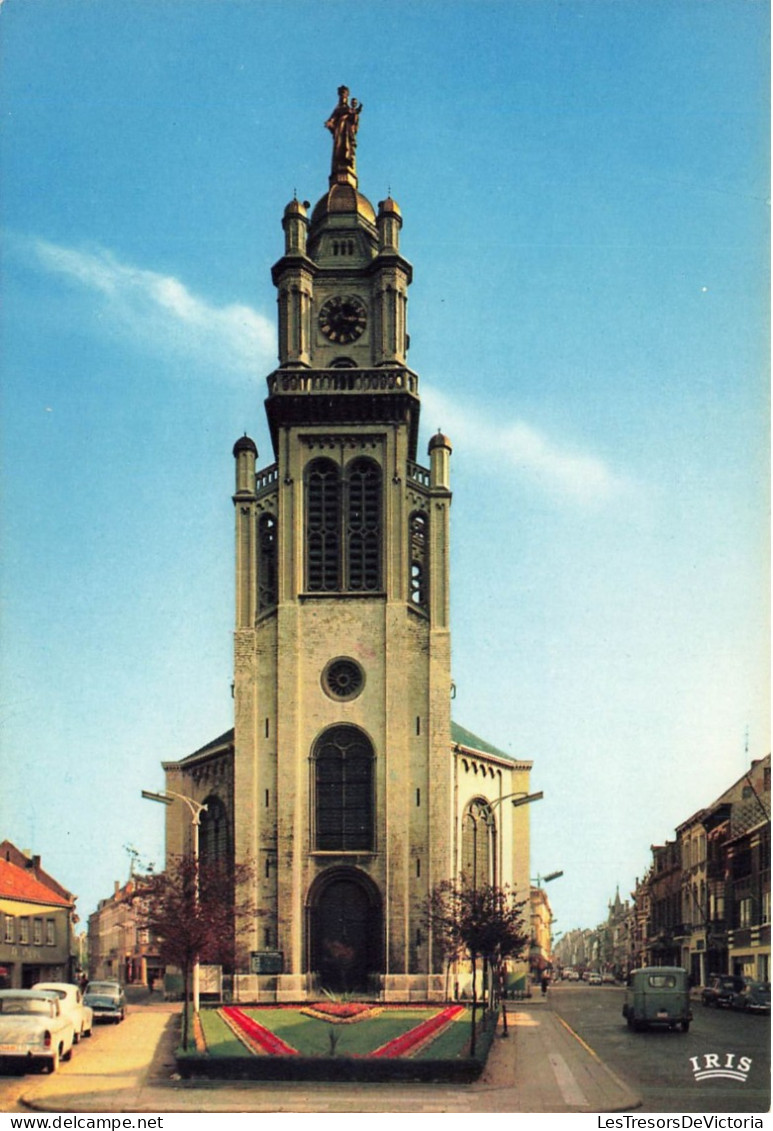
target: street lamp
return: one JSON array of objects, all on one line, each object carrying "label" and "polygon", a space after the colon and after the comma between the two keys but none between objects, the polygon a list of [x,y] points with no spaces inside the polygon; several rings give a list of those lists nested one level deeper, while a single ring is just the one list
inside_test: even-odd
[{"label": "street lamp", "polygon": [[[194,899],[196,908],[198,908],[199,892],[199,836],[201,813],[207,810],[207,805],[201,803],[190,797],[171,790],[165,790],[157,792],[142,790],[141,795],[145,799],[161,803],[167,806],[173,805],[174,800],[179,800],[185,803],[190,811],[192,822],[192,838],[195,882],[194,887]],[[192,976],[192,992],[194,1017],[199,1011],[200,1002],[199,983],[199,957],[197,953],[193,962]]]},{"label": "street lamp", "polygon": [[539,873],[538,873],[537,877],[531,881],[536,884],[537,887],[541,887],[541,883],[547,883],[555,879],[560,877],[564,874],[563,870],[558,870],[541,877]]},{"label": "street lamp", "polygon": [[[505,801],[510,800],[513,807],[525,805],[543,798],[544,794],[542,790],[531,794],[522,791],[517,791],[498,798],[491,802],[486,801],[484,810],[486,822],[489,829],[494,829],[493,810]],[[498,853],[500,858],[498,862],[498,876],[494,878],[501,880],[502,868],[503,837],[498,836]]]}]

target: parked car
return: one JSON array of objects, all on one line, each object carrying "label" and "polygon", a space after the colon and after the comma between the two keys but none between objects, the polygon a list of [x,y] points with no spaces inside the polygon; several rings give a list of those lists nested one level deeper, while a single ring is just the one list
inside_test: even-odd
[{"label": "parked car", "polygon": [[119,983],[110,981],[94,981],[88,983],[85,989],[83,997],[84,1004],[92,1009],[94,1021],[108,1020],[120,1023],[126,1016],[126,998],[123,988]]},{"label": "parked car", "polygon": [[764,1013],[770,1013],[770,982],[759,982],[749,978],[743,978],[744,985],[741,990],[734,994],[730,1003],[732,1008],[751,1012]]},{"label": "parked car", "polygon": [[688,1032],[692,1015],[690,1004],[688,973],[683,967],[645,967],[631,972],[626,992],[626,996],[622,1011],[629,1028],[635,1030],[646,1029],[653,1025],[664,1025],[673,1030],[679,1025],[684,1033]]},{"label": "parked car", "polygon": [[607,972],[602,975],[602,984],[616,984],[616,978],[611,972]]},{"label": "parked car", "polygon": [[704,988],[701,995],[702,1002],[705,1007],[713,1006],[717,1008],[730,1008],[733,998],[743,990],[745,982],[744,977],[732,975],[711,975],[707,984]]},{"label": "parked car", "polygon": [[56,1072],[60,1061],[70,1059],[74,1042],[74,1031],[71,1019],[62,1012],[60,999],[55,993],[33,990],[20,990],[6,989],[0,991],[0,1063],[10,1062],[24,1067],[39,1064],[52,1072]]},{"label": "parked car", "polygon": [[593,971],[589,973],[587,980],[589,985],[602,985],[602,978],[599,972]]},{"label": "parked car", "polygon": [[81,992],[78,986],[67,983],[42,982],[34,984],[32,990],[50,991],[56,994],[60,1001],[62,1013],[71,1020],[74,1032],[74,1043],[77,1044],[82,1037],[90,1037],[92,1033],[93,1019],[93,1013],[91,1008],[84,1005]]}]

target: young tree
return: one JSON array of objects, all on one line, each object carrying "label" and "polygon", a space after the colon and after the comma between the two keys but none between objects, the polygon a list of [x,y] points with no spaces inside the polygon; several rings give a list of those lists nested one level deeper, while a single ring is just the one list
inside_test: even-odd
[{"label": "young tree", "polygon": [[471,1056],[475,1054],[477,997],[477,964],[482,959],[484,968],[501,980],[506,959],[519,956],[529,939],[524,930],[523,915],[524,901],[517,901],[509,889],[487,884],[473,886],[463,878],[459,882],[445,881],[436,886],[430,894],[427,906],[427,918],[435,943],[449,960],[467,957],[470,961],[472,978]]},{"label": "young tree", "polygon": [[183,977],[184,1001],[182,1047],[187,1050],[189,1039],[189,1003],[192,991],[191,976],[197,962],[213,963],[233,968],[237,960],[238,923],[256,912],[252,900],[243,896],[253,875],[250,865],[228,866],[224,864],[198,861],[191,853],[171,858],[164,873],[145,875],[140,882],[136,896],[144,926],[158,938],[160,956],[166,963],[179,967]]}]

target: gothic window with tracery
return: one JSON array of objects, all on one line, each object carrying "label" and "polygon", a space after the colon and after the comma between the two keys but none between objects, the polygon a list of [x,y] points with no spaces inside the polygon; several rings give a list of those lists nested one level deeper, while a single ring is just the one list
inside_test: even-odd
[{"label": "gothic window with tracery", "polygon": [[258,525],[258,608],[259,612],[275,607],[277,602],[277,537],[276,520],[274,516],[269,514],[263,514],[259,520]]},{"label": "gothic window with tracery", "polygon": [[307,589],[312,592],[334,592],[340,589],[340,479],[338,467],[329,459],[316,459],[309,465],[307,476],[306,540],[307,546]]},{"label": "gothic window with tracery", "polygon": [[341,724],[325,731],[316,742],[313,753],[314,792],[315,796],[315,848],[321,851],[367,851],[372,849],[374,837],[374,820],[373,778],[374,750],[368,738],[355,727]]},{"label": "gothic window with tracery", "polygon": [[379,466],[371,460],[362,458],[353,461],[347,468],[346,482],[347,490],[346,541],[347,557],[346,588],[351,591],[374,591],[380,589],[381,527],[381,475]]},{"label": "gothic window with tracery", "polygon": [[427,516],[422,512],[414,512],[410,519],[410,554],[411,560],[410,583],[410,601],[416,606],[424,610],[428,609],[428,543]]},{"label": "gothic window with tracery", "polygon": [[467,805],[462,822],[462,862],[461,871],[467,883],[476,888],[491,883],[496,883],[495,868],[495,856],[496,828],[494,816],[488,804],[483,799],[474,799]]},{"label": "gothic window with tracery", "polygon": [[375,592],[381,588],[382,525],[381,469],[375,461],[365,458],[351,460],[342,477],[337,465],[329,459],[319,458],[309,464],[306,480],[306,584],[309,592]]},{"label": "gothic window with tracery", "polygon": [[199,839],[199,858],[203,864],[224,864],[230,860],[230,842],[228,821],[226,809],[222,799],[212,794],[206,799],[206,810],[202,811],[200,818]]}]

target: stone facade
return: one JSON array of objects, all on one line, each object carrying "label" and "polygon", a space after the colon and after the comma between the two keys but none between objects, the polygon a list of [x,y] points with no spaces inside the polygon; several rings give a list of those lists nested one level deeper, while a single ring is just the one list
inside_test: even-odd
[{"label": "stone facade", "polygon": [[[260,912],[239,941],[252,956],[253,974],[239,983],[258,1000],[294,1001],[319,993],[320,987],[376,993],[386,1000],[434,999],[443,996],[443,965],[426,924],[426,898],[433,885],[459,874],[464,828],[485,805],[486,878],[513,885],[528,899],[528,808],[498,804],[512,794],[528,794],[531,763],[517,761],[452,724],[450,617],[450,441],[439,433],[430,440],[427,467],[418,464],[419,380],[407,366],[406,307],[412,268],[400,252],[401,213],[391,197],[374,208],[358,190],[353,156],[337,166],[336,149],[328,191],[313,208],[294,199],[283,212],[284,252],[271,272],[278,294],[279,368],[269,376],[266,409],[273,448],[271,463],[259,468],[256,444],[246,435],[235,444],[236,620],[234,643],[234,729],[182,761],[165,764],[168,789],[208,804],[202,823],[202,846],[217,843],[236,860],[254,864],[254,898]],[[167,851],[182,852],[191,834],[183,805],[168,810]],[[213,807],[223,823],[222,837],[208,828]]]}]

